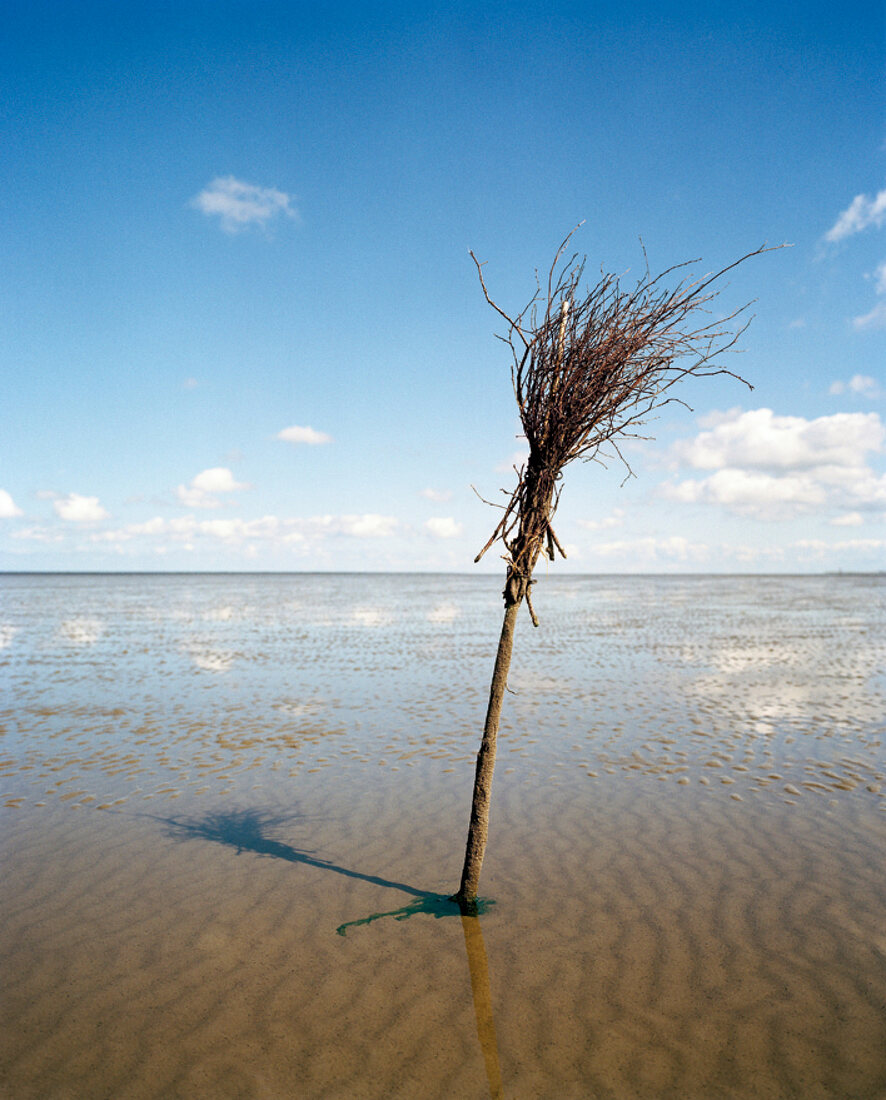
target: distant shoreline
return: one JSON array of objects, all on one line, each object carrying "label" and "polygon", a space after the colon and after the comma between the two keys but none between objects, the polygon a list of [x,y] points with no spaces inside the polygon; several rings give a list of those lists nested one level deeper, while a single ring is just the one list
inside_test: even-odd
[{"label": "distant shoreline", "polygon": [[[171,576],[195,577],[204,576],[271,577],[300,576],[421,577],[461,577],[479,579],[503,576],[503,569],[498,571],[425,571],[411,570],[407,571],[305,570],[122,570],[0,570],[0,577],[29,576],[148,576],[152,577]],[[848,577],[886,577],[886,570],[829,570],[818,572],[581,572],[559,572],[547,575],[539,574],[535,577],[536,582],[586,578],[609,578],[616,577],[689,579],[700,578],[771,577],[775,578]]]}]

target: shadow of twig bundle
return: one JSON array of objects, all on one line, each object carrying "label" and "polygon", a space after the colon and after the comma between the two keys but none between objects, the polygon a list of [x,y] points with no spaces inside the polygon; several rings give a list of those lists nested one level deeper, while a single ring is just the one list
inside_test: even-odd
[{"label": "shadow of twig bundle", "polygon": [[396,889],[424,900],[432,899],[438,896],[403,883],[364,873],[341,866],[274,838],[273,833],[299,818],[297,814],[275,814],[257,809],[212,811],[195,818],[179,817],[162,819],[168,827],[172,836],[181,839],[201,839],[236,849],[237,854],[248,852],[317,868],[387,888]]}]

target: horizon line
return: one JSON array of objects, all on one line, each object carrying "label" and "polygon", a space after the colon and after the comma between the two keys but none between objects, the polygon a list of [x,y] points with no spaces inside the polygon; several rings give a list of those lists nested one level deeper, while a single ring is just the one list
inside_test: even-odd
[{"label": "horizon line", "polygon": [[[481,579],[496,577],[501,578],[502,574],[489,571],[477,572],[442,570],[269,570],[140,570],[68,570],[0,569],[0,577],[11,576],[243,576],[247,577],[272,576],[445,576]],[[795,577],[852,576],[886,576],[886,570],[827,569],[818,571],[798,572],[748,571],[744,572],[674,571],[571,572],[553,574],[547,573],[533,577],[533,581],[589,577],[664,577],[677,578],[700,577]]]}]

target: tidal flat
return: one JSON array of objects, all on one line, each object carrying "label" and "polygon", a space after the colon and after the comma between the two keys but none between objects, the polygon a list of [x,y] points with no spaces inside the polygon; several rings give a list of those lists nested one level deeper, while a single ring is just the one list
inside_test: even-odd
[{"label": "tidal flat", "polygon": [[500,578],[486,575],[8,575],[0,577],[0,819],[3,874],[0,895],[0,1095],[18,1100],[461,1097],[723,1100],[886,1097],[886,578],[879,576],[540,577],[533,599],[542,625],[520,620],[499,745],[480,917],[463,918],[443,900],[459,885],[475,760],[501,616]]}]

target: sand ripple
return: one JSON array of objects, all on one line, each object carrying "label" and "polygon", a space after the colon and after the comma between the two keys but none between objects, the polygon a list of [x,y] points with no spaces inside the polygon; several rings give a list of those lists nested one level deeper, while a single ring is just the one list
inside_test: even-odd
[{"label": "sand ripple", "polygon": [[539,587],[541,630],[522,629],[503,729],[483,892],[496,903],[469,926],[438,903],[457,884],[476,746],[498,613],[498,585],[453,578],[243,578],[197,578],[52,580],[4,582],[0,779],[3,850],[0,1094],[13,1100],[453,1097],[837,1100],[886,1097],[886,799],[883,583],[868,579],[572,579]]}]

